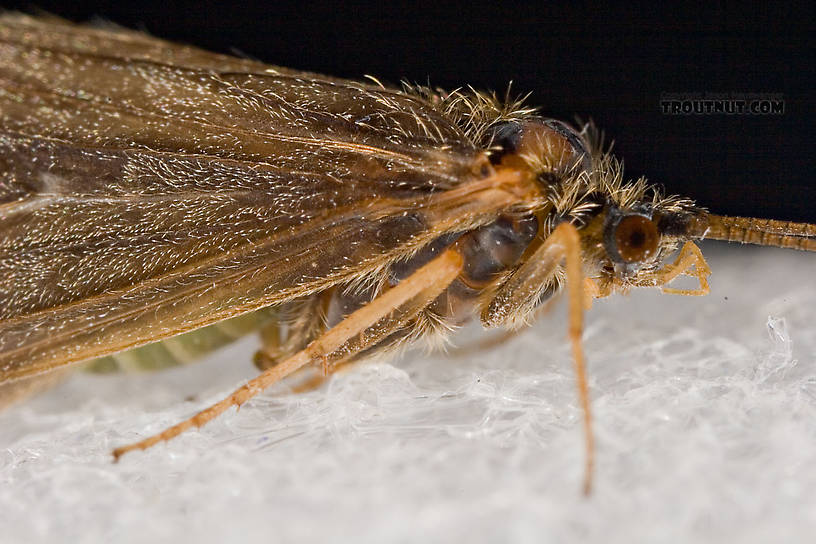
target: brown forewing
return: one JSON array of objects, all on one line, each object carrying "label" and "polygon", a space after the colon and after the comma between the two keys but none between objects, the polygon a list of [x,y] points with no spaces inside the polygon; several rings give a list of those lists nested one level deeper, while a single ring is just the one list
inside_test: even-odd
[{"label": "brown forewing", "polygon": [[101,30],[7,14],[0,18],[0,382],[41,373],[59,366],[150,342],[267,305],[296,297],[375,271],[438,235],[484,223],[513,198],[479,174],[482,155],[451,121],[416,97],[373,86],[290,71],[183,47],[131,32]]}]

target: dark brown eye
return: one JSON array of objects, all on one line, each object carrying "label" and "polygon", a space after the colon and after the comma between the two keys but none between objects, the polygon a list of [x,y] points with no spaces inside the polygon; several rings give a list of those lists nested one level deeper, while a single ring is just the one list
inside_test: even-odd
[{"label": "dark brown eye", "polygon": [[624,262],[630,263],[643,261],[653,255],[657,248],[659,236],[656,225],[647,217],[640,215],[629,215],[620,220],[614,230],[614,239],[616,252]]}]

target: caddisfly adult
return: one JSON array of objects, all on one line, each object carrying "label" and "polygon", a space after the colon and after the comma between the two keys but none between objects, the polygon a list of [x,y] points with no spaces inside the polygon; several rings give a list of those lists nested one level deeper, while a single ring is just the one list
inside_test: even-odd
[{"label": "caddisfly adult", "polygon": [[[115,450],[114,455],[148,447],[202,424],[305,366],[319,364],[324,372],[424,337],[441,335],[476,315],[486,327],[517,327],[565,286],[569,308],[569,331],[586,428],[586,490],[590,488],[593,450],[589,398],[581,345],[582,313],[590,300],[639,287],[657,287],[668,293],[706,295],[709,270],[694,240],[709,238],[816,251],[816,229],[813,225],[713,215],[686,198],[665,195],[642,180],[626,181],[617,160],[602,150],[589,131],[538,116],[532,107],[471,90],[445,92],[410,85],[399,89],[290,70],[177,45],[136,32],[80,26],[57,20],[8,14],[0,17],[0,395],[8,398],[42,384],[69,365],[91,360],[97,368],[142,364],[164,366],[188,355],[192,346],[211,348],[258,326],[265,342],[255,361],[263,372],[221,402],[160,434]],[[667,286],[681,274],[698,278],[699,288],[684,291]]]}]

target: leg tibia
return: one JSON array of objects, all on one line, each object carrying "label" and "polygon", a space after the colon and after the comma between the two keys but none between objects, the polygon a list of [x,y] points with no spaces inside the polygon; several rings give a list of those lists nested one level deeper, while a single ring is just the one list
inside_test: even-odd
[{"label": "leg tibia", "polygon": [[189,419],[158,434],[136,443],[115,449],[113,454],[116,459],[129,451],[148,448],[162,441],[167,441],[193,427],[200,427],[232,406],[239,406],[268,387],[308,364],[329,359],[344,360],[375,344],[404,325],[410,318],[435,299],[461,272],[463,264],[462,256],[453,249],[446,251],[392,288],[382,293],[368,304],[355,311],[342,321],[318,337],[305,348],[279,364],[273,366],[235,391],[232,395],[206,409]]}]

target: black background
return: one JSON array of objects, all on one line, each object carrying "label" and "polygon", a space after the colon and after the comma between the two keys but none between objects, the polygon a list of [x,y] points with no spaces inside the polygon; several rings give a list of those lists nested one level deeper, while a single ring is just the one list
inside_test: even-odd
[{"label": "black background", "polygon": [[[162,37],[221,52],[237,52],[274,64],[355,79],[369,73],[394,84],[403,79],[448,88],[469,84],[480,88],[504,90],[511,79],[516,93],[532,91],[531,102],[542,107],[543,114],[572,122],[575,117],[592,118],[615,143],[616,154],[624,158],[628,177],[644,175],[673,193],[686,194],[717,213],[816,222],[813,141],[814,12],[812,7],[702,5],[694,8],[618,7],[611,9],[567,3],[549,6],[538,3],[494,3],[488,7],[439,1],[425,5],[398,6],[343,3],[336,6],[266,2],[219,3],[166,1],[162,2],[6,3],[4,7],[29,11],[40,9],[77,21],[100,17]],[[785,103],[785,114],[762,116],[671,116],[660,113],[661,94],[686,92],[782,93]]]}]

